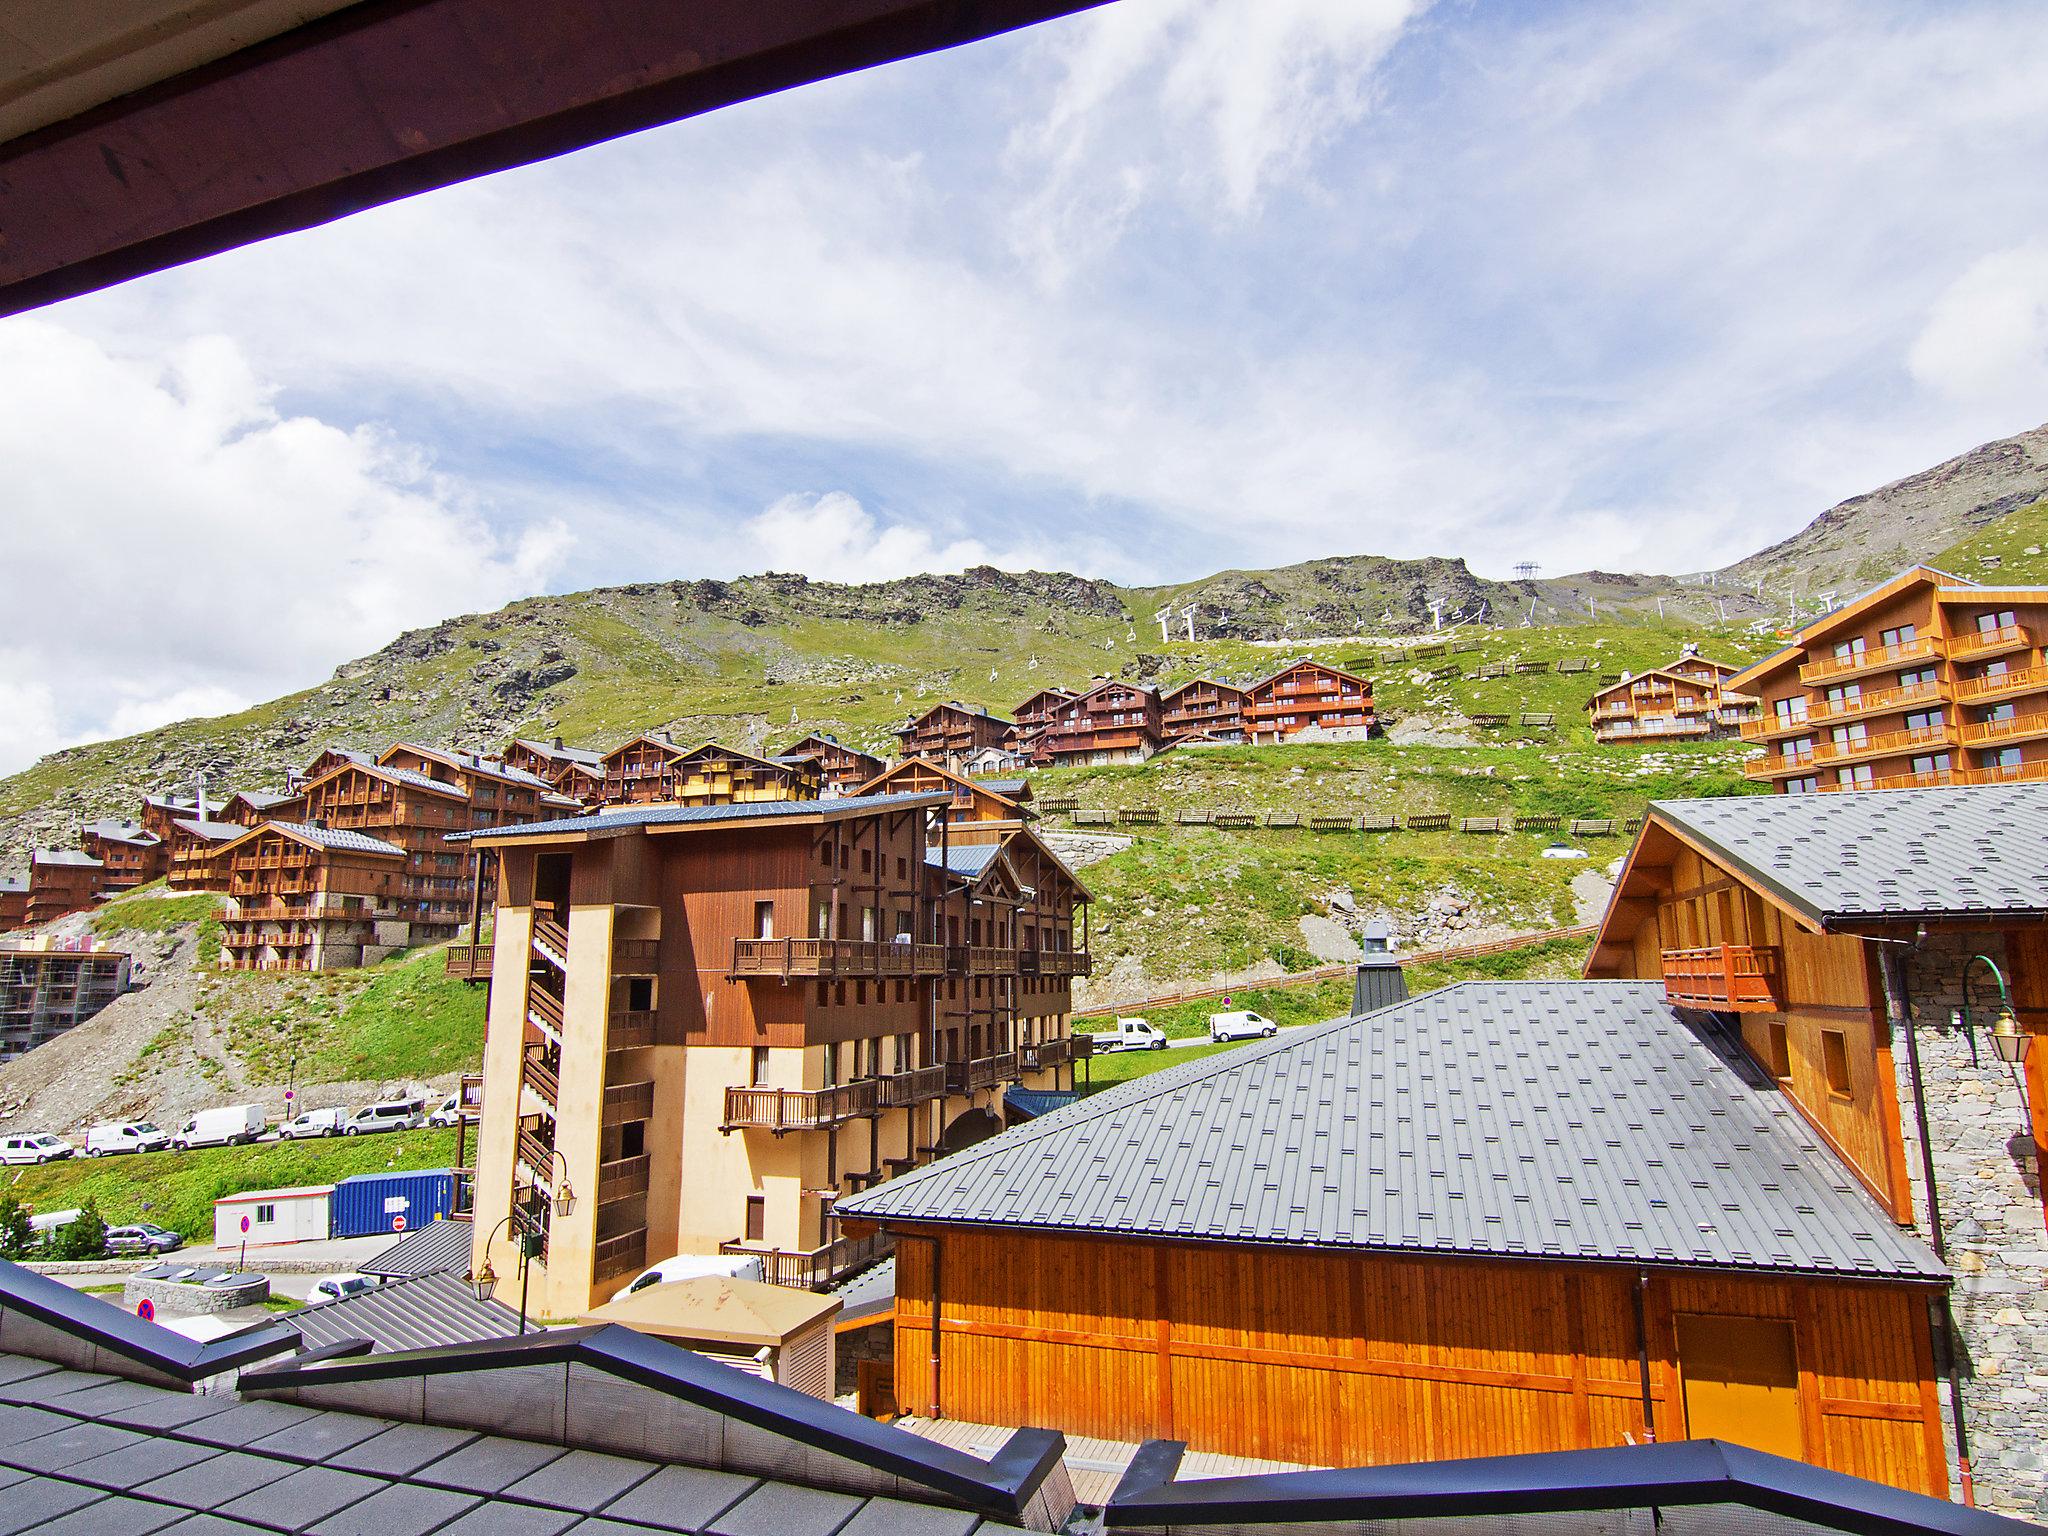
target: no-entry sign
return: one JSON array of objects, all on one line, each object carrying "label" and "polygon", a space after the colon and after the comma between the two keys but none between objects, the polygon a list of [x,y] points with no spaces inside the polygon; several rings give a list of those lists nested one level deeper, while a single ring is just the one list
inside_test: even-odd
[{"label": "no-entry sign", "polygon": [[406,1228],[407,1223],[405,1216],[401,1215],[394,1216],[392,1223],[392,1230],[395,1232],[403,1232]]}]

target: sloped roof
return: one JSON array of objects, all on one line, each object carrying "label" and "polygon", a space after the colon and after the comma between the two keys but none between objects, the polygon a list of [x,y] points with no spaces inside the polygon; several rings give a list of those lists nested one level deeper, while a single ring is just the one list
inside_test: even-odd
[{"label": "sloped roof", "polygon": [[97,868],[104,867],[104,862],[76,850],[35,850],[31,857],[32,864],[51,866],[63,866]]},{"label": "sloped roof", "polygon": [[377,1257],[358,1266],[360,1273],[391,1278],[406,1278],[441,1272],[467,1272],[472,1256],[474,1228],[468,1221],[439,1220],[427,1222],[385,1248]]},{"label": "sloped roof", "polygon": [[1899,917],[2048,915],[2048,784],[1915,788],[1812,795],[1774,795],[1652,802],[1651,813],[1817,922]]},{"label": "sloped roof", "polygon": [[971,880],[978,878],[1003,852],[1000,844],[981,844],[964,846],[949,846],[943,850],[927,847],[925,862],[931,867],[943,869]]},{"label": "sloped roof", "polygon": [[595,750],[555,745],[550,742],[540,742],[523,738],[515,738],[515,744],[520,745],[537,754],[550,759],[588,767],[602,767],[603,755]]},{"label": "sloped roof", "polygon": [[682,1341],[698,1340],[730,1344],[779,1345],[803,1329],[842,1310],[839,1299],[798,1289],[722,1275],[705,1275],[658,1284],[618,1296],[582,1314],[577,1321],[587,1324],[617,1323],[639,1331]]},{"label": "sloped roof", "polygon": [[105,841],[119,842],[135,846],[155,846],[162,840],[135,822],[119,819],[105,818],[94,822],[83,829],[84,835],[97,837]]},{"label": "sloped roof", "polygon": [[827,799],[765,801],[695,806],[657,804],[613,809],[586,815],[511,826],[484,828],[449,835],[448,841],[512,838],[582,832],[627,831],[635,828],[807,816],[836,818],[865,811],[944,803],[945,796],[936,792],[842,797]]},{"label": "sloped roof", "polygon": [[838,1203],[839,1215],[1242,1242],[1943,1280],[1946,1272],[1926,1245],[1898,1228],[1736,1047],[1687,1022],[1650,982],[1467,982],[1365,1015],[1144,1076]]},{"label": "sloped roof", "polygon": [[391,1281],[348,1297],[285,1314],[280,1319],[300,1333],[310,1348],[352,1339],[370,1341],[373,1353],[389,1353],[511,1337],[518,1333],[518,1313],[494,1300],[479,1301],[462,1278],[444,1271]]},{"label": "sloped roof", "polygon": [[239,823],[225,823],[191,818],[175,819],[172,824],[177,829],[210,842],[221,842],[238,838],[250,829]]},{"label": "sloped roof", "polygon": [[315,826],[310,824],[269,821],[253,827],[235,826],[233,842],[239,843],[272,831],[315,846],[339,852],[350,852],[403,858],[406,852],[397,846],[359,832]]}]

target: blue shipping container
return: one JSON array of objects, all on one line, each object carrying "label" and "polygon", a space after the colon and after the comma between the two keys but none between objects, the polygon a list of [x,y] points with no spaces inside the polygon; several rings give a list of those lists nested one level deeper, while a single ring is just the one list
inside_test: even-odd
[{"label": "blue shipping container", "polygon": [[456,1189],[456,1174],[448,1170],[409,1170],[351,1176],[335,1184],[330,1205],[331,1219],[330,1236],[339,1238],[414,1231],[453,1212]]}]

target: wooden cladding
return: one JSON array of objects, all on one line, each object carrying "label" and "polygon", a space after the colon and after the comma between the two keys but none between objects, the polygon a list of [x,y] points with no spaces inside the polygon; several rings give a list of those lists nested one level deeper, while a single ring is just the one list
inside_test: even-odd
[{"label": "wooden cladding", "polygon": [[1642,1339],[1635,1327],[1636,1271],[1614,1266],[1393,1256],[915,1228],[898,1233],[896,1395],[903,1411],[987,1423],[1058,1423],[1070,1434],[1183,1440],[1195,1449],[1340,1467],[1607,1446],[1646,1438],[1638,1347],[1647,1346],[1657,1439],[1686,1438],[1689,1363],[1704,1395],[1713,1367],[1678,1333],[1678,1317],[1766,1321],[1789,1330],[1796,1368],[1797,1446],[1786,1445],[1773,1418],[1771,1449],[1836,1470],[1942,1496],[1947,1486],[1924,1293],[1904,1286],[1669,1271],[1648,1275]]},{"label": "wooden cladding", "polygon": [[1782,1007],[1779,951],[1769,946],[1722,944],[1701,948],[1664,950],[1661,959],[1667,998],[1676,1005],[1713,1010],[1743,1012],[1772,1011]]}]

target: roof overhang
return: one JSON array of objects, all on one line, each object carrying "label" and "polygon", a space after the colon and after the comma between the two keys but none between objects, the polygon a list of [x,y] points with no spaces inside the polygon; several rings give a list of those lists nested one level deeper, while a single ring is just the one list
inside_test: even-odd
[{"label": "roof overhang", "polygon": [[548,0],[138,0],[92,7],[0,0],[0,231],[0,315],[20,312],[286,232],[312,227],[388,202],[818,80],[961,44],[1100,4],[1103,0],[813,0],[798,6],[750,0],[610,0],[600,11]]}]

